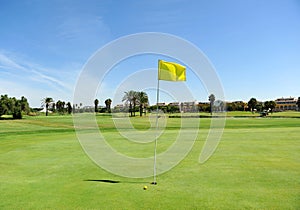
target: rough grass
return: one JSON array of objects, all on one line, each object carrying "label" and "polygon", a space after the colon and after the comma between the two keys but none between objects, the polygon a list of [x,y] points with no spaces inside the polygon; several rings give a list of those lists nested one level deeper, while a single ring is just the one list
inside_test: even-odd
[{"label": "rough grass", "polygon": [[[221,142],[213,156],[204,164],[199,164],[198,159],[207,134],[211,119],[200,119],[200,133],[190,153],[181,163],[171,170],[157,177],[158,185],[154,186],[149,184],[153,178],[135,179],[116,176],[101,169],[90,160],[83,151],[75,135],[71,116],[27,117],[22,120],[4,120],[0,122],[0,209],[300,209],[300,119],[296,118],[238,118],[228,118]],[[116,138],[118,134],[110,117],[99,115],[97,119],[100,129],[116,149],[124,150],[130,144],[129,154],[139,157],[143,155],[147,156],[153,152],[153,145],[145,145],[141,151],[138,144],[132,144]],[[134,123],[134,127],[141,130],[149,128],[149,119],[136,117],[129,119]],[[180,119],[170,118],[165,132],[170,135],[179,128]],[[159,148],[161,152],[169,146],[171,142],[159,142]],[[148,185],[148,190],[143,190],[144,185]]]}]

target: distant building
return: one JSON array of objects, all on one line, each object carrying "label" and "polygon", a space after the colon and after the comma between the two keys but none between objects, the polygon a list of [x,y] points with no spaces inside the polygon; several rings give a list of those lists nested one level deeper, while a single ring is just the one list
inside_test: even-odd
[{"label": "distant building", "polygon": [[114,105],[113,112],[124,112],[125,111],[127,107],[123,104],[117,104],[115,107]]},{"label": "distant building", "polygon": [[162,102],[156,104],[159,106],[165,106],[166,104]]},{"label": "distant building", "polygon": [[198,102],[198,105],[210,105],[210,103],[208,102]]},{"label": "distant building", "polygon": [[276,105],[275,110],[276,111],[280,111],[293,110],[297,110],[297,98],[291,97],[287,98],[279,98],[275,100]]},{"label": "distant building", "polygon": [[118,109],[123,109],[124,107],[124,105],[122,104],[118,104],[113,108]]},{"label": "distant building", "polygon": [[183,112],[193,112],[197,111],[197,109],[196,102],[194,101],[192,102],[182,102],[180,105],[180,111]]},{"label": "distant building", "polygon": [[169,103],[169,106],[172,106],[179,107],[180,103],[179,105],[179,102],[173,102]]}]

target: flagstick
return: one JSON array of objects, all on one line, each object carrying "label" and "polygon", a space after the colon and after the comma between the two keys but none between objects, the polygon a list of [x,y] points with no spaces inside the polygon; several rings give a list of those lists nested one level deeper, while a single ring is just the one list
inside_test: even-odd
[{"label": "flagstick", "polygon": [[[159,106],[158,108],[159,100],[159,79],[158,77],[157,84],[157,101],[156,106],[157,104],[156,123],[156,133],[155,140],[154,157],[154,173],[153,177],[154,179],[152,183],[150,183],[155,185],[157,184],[156,179],[156,155],[157,157],[156,152],[157,147],[158,131],[158,118]],[[159,71],[159,60],[158,62],[158,73]]]}]

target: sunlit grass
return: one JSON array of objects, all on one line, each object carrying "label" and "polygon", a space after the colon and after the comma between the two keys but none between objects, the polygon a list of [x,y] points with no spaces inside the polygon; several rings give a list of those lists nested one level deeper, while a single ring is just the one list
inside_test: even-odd
[{"label": "sunlit grass", "polygon": [[[149,184],[153,178],[134,179],[116,176],[96,166],[86,155],[80,146],[75,134],[71,116],[46,116],[26,117],[22,120],[0,120],[0,209],[300,209],[300,118],[288,118],[288,113],[273,113],[286,118],[228,118],[221,142],[213,156],[204,164],[199,164],[198,159],[209,129],[211,118],[200,118],[200,131],[192,150],[182,162],[171,170],[157,177],[158,185],[154,186]],[[133,157],[148,157],[153,155],[153,142],[141,145],[124,139],[118,132],[110,116],[96,115],[99,129],[114,148]],[[164,134],[158,143],[159,152],[165,151],[173,142],[173,138],[180,127],[180,118],[168,118]],[[135,130],[146,131],[151,127],[147,117],[141,117],[130,118]],[[105,182],[105,180],[119,181],[115,183]],[[148,190],[143,190],[143,185],[148,185]],[[290,112],[292,117],[298,114]],[[244,113],[234,113],[238,116]]]}]

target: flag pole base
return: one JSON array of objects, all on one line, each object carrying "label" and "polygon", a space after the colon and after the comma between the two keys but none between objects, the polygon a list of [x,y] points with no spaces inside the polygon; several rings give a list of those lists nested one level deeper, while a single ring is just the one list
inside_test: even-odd
[{"label": "flag pole base", "polygon": [[157,182],[153,182],[150,184],[154,185],[157,185]]}]

